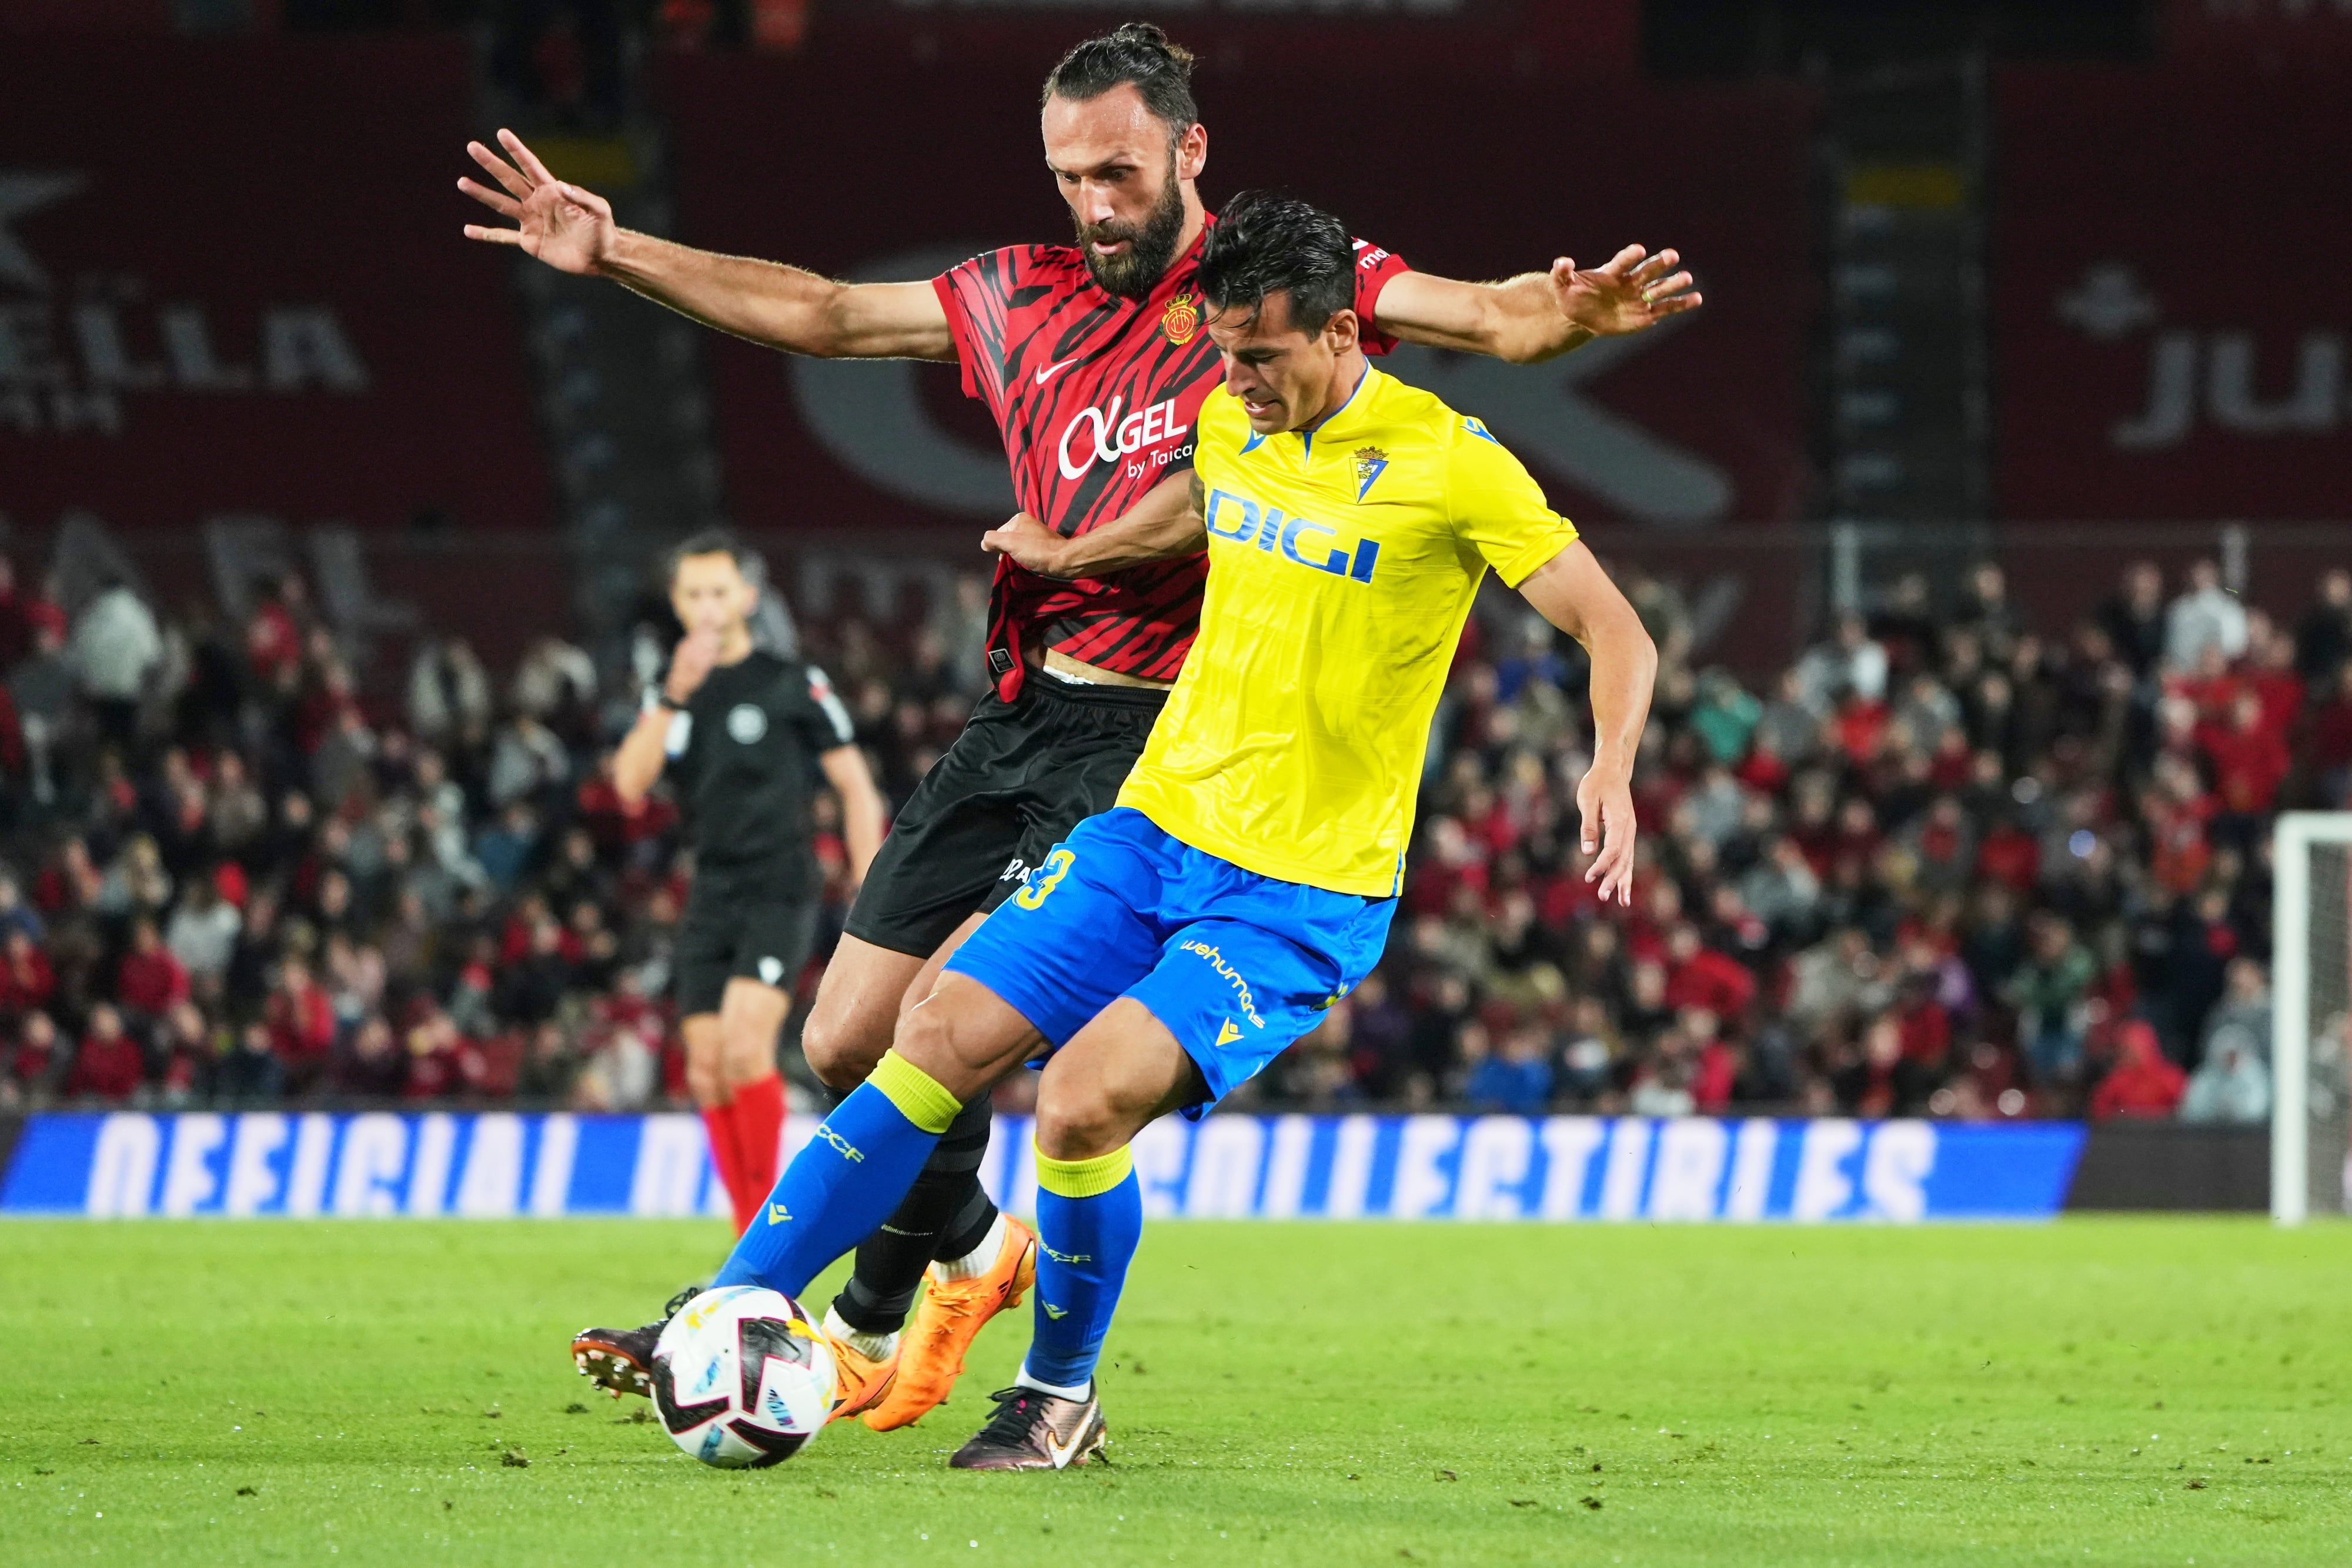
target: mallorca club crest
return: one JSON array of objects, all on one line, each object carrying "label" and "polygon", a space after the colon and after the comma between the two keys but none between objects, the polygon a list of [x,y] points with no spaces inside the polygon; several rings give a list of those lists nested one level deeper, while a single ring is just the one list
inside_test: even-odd
[{"label": "mallorca club crest", "polygon": [[1181,346],[1189,343],[1200,329],[1200,317],[1196,297],[1190,293],[1181,293],[1171,298],[1163,313],[1161,329],[1171,345]]},{"label": "mallorca club crest", "polygon": [[1357,499],[1360,502],[1388,465],[1388,455],[1375,445],[1359,449],[1352,455],[1353,471],[1358,482]]}]

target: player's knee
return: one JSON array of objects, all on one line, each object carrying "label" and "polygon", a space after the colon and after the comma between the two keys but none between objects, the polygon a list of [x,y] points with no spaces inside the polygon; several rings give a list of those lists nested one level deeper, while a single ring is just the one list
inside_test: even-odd
[{"label": "player's knee", "polygon": [[821,1003],[805,1021],[802,1037],[803,1051],[812,1072],[829,1088],[846,1092],[864,1081],[890,1043],[887,1028],[877,1030],[857,1014],[827,1008]]},{"label": "player's knee", "polygon": [[1040,1085],[1034,1131],[1039,1151],[1052,1159],[1068,1160],[1093,1158],[1110,1152],[1126,1141],[1127,1117],[1098,1083],[1057,1083],[1050,1072]]}]

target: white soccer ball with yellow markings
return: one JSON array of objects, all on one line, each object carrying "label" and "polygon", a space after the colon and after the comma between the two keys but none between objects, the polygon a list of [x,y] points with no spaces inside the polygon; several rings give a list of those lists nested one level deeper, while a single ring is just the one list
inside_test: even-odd
[{"label": "white soccer ball with yellow markings", "polygon": [[779,1463],[799,1450],[825,1423],[833,1403],[836,1373],[831,1351],[803,1308],[786,1295],[757,1287],[730,1285],[700,1293],[671,1319],[659,1336],[654,1356],[653,1395],[665,1427],[681,1449],[709,1466],[730,1469],[764,1467]]}]

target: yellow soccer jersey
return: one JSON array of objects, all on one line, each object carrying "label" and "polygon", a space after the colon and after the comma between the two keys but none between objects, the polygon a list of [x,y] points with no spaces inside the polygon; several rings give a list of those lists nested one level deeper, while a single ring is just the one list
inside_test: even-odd
[{"label": "yellow soccer jersey", "polygon": [[1489,564],[1514,587],[1578,538],[1519,463],[1476,420],[1458,414],[1433,396],[1370,367],[1350,400],[1311,434],[1256,434],[1235,398],[1219,387],[1198,416],[1195,470],[1204,493],[1210,562],[1197,638],[1140,758],[1118,797],[1178,840],[1260,874],[1341,893],[1384,897],[1397,893],[1432,717],[1478,583]]}]

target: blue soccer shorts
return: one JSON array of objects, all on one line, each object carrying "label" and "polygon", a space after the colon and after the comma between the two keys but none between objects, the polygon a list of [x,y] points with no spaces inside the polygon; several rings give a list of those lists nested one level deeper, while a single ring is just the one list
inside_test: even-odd
[{"label": "blue soccer shorts", "polygon": [[1140,1001],[1171,1032],[1202,1071],[1209,1096],[1185,1112],[1193,1116],[1263,1070],[1370,971],[1382,952],[1397,900],[1337,893],[1252,873],[1170,836],[1137,810],[1118,808],[1083,821],[951,956],[945,967],[979,981],[1017,1010],[1056,1049],[1122,995]]}]

